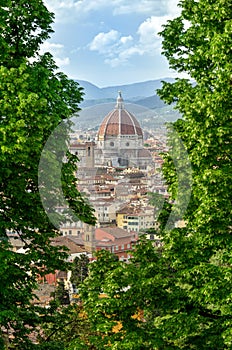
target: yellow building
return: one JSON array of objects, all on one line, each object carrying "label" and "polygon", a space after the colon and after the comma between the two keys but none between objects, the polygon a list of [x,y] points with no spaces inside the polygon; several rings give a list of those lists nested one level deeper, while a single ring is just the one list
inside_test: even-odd
[{"label": "yellow building", "polygon": [[147,207],[140,205],[139,206],[133,205],[127,205],[122,208],[116,212],[116,222],[118,227],[124,229],[128,231],[132,231],[139,232],[143,230],[145,230],[149,228],[157,228],[157,223],[154,218],[154,207],[150,206],[145,206]]}]

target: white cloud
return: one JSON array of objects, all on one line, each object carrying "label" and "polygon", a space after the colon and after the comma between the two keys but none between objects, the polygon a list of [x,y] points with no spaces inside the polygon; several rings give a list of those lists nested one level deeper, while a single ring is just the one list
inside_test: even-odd
[{"label": "white cloud", "polygon": [[138,29],[138,33],[140,36],[140,41],[145,42],[152,42],[154,37],[158,38],[158,33],[161,28],[161,23],[164,23],[165,21],[164,17],[162,17],[162,18],[153,16],[148,18],[143,22],[141,23]]},{"label": "white cloud", "polygon": [[[137,56],[156,56],[160,55],[161,47],[161,38],[158,34],[162,29],[162,25],[169,19],[176,17],[180,11],[177,7],[178,0],[134,0],[132,1],[123,0],[45,0],[45,3],[50,11],[54,12],[56,25],[60,32],[64,27],[61,22],[66,25],[61,36],[65,43],[65,47],[59,44],[48,44],[47,50],[52,53],[58,66],[70,64],[68,56],[72,57],[78,51],[78,56],[76,60],[84,57],[88,57],[88,50],[89,50],[102,57],[102,62],[112,67],[133,65]],[[70,51],[65,53],[65,49]]]},{"label": "white cloud", "polygon": [[56,18],[56,22],[69,22],[75,20],[80,20],[87,16],[92,12],[97,11],[101,11],[108,10],[114,15],[123,15],[136,13],[148,15],[152,13],[154,16],[175,15],[175,17],[178,13],[177,6],[178,0],[135,0],[131,1],[125,0],[80,0],[45,0],[45,4],[49,10],[55,13]]},{"label": "white cloud", "polygon": [[50,52],[52,55],[54,59],[57,66],[60,67],[66,66],[70,64],[70,60],[69,57],[65,57],[64,54],[64,45],[57,43],[44,42],[41,46],[40,49],[40,54],[44,54],[46,52]]},{"label": "white cloud", "polygon": [[89,45],[90,50],[94,51],[98,51],[100,53],[106,53],[110,51],[117,41],[120,35],[118,31],[114,30],[110,30],[108,33],[101,32],[95,36],[91,43]]},{"label": "white cloud", "polygon": [[122,60],[121,62],[120,58],[116,57],[117,58],[110,59],[108,58],[104,60],[105,63],[109,65],[113,68],[118,66],[122,64]]},{"label": "white cloud", "polygon": [[105,63],[110,65],[111,67],[115,67],[123,65],[127,65],[127,67],[130,63],[129,64],[129,59],[134,55],[142,55],[143,53],[144,52],[137,47],[130,47],[130,48],[123,50],[116,55],[109,55],[104,61]]},{"label": "white cloud", "polygon": [[134,0],[130,2],[129,2],[125,0],[116,0],[111,3],[114,5],[113,13],[116,15],[128,14],[132,13],[147,14],[153,13],[154,15],[159,16],[165,15],[171,11],[175,8],[179,0],[153,0],[155,1],[149,0]]},{"label": "white cloud", "polygon": [[115,67],[123,63],[126,63],[128,59],[131,55],[139,53],[139,49],[133,46],[133,38],[131,35],[127,36],[122,36],[118,31],[114,30],[110,30],[109,32],[105,33],[102,32],[96,35],[92,41],[88,46],[90,50],[94,51],[98,51],[98,53],[105,56],[104,62],[114,67]]},{"label": "white cloud", "polygon": [[165,16],[161,17],[150,16],[152,17],[148,18],[142,23],[140,25],[137,32],[139,36],[139,45],[143,47],[145,51],[149,52],[149,51],[157,48],[161,46],[161,38],[159,34],[158,34],[162,29],[162,25],[165,24],[170,17]]},{"label": "white cloud", "polygon": [[68,66],[70,64],[70,60],[69,57],[65,57],[63,58],[56,57],[55,59],[54,57],[57,66],[60,67]]},{"label": "white cloud", "polygon": [[160,54],[161,48],[161,37],[157,34],[162,30],[162,26],[165,22],[172,17],[166,16],[159,17],[151,16],[144,21],[138,26],[137,33],[133,38],[132,35],[125,36],[121,35],[117,30],[111,30],[106,33],[100,32],[102,33],[97,34],[89,45],[89,49],[92,50],[98,51],[98,53],[105,56],[104,62],[114,67],[121,65],[127,65],[129,61],[132,56],[140,55],[149,55],[154,56]]},{"label": "white cloud", "polygon": [[50,52],[50,53],[55,55],[56,54],[60,53],[63,49],[65,47],[61,44],[55,43],[44,42],[41,46],[40,49],[40,53],[42,54],[46,52]]},{"label": "white cloud", "polygon": [[129,36],[125,36],[120,38],[120,42],[123,44],[129,43],[129,42],[133,41],[133,38],[130,34]]},{"label": "white cloud", "polygon": [[45,4],[50,12],[55,13],[55,18],[56,22],[65,22],[70,23],[71,21],[84,19],[83,18],[91,12],[110,7],[110,2],[105,0],[72,0],[44,0]]}]

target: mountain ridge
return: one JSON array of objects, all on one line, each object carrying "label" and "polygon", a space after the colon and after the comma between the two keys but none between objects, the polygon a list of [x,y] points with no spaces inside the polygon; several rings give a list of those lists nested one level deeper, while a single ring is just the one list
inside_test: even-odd
[{"label": "mountain ridge", "polygon": [[166,78],[162,79],[150,80],[146,81],[133,83],[106,87],[101,88],[88,81],[82,80],[75,80],[84,90],[84,100],[95,100],[102,99],[102,100],[111,98],[116,99],[117,97],[118,91],[121,91],[124,99],[132,101],[139,100],[156,95],[156,90],[162,87],[162,81],[174,82],[174,78]]},{"label": "mountain ridge", "polygon": [[74,123],[77,129],[92,129],[98,128],[103,119],[107,113],[114,109],[119,90],[122,92],[122,96],[125,104],[125,108],[135,115],[143,127],[147,128],[151,128],[163,126],[167,122],[171,122],[177,119],[179,116],[178,112],[173,109],[173,106],[167,106],[159,97],[156,93],[157,88],[161,88],[163,80],[171,82],[175,80],[171,78],[164,79],[150,80],[148,81],[100,88],[90,82],[82,80],[77,81],[81,87],[83,87],[85,93],[83,102],[80,104],[81,110],[78,115],[73,118]]}]

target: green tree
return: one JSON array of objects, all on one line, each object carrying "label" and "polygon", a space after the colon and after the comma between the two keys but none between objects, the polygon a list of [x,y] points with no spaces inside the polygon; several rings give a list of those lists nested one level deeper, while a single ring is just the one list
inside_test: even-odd
[{"label": "green tree", "polygon": [[71,271],[71,280],[70,278],[71,283],[77,287],[83,282],[88,275],[88,269],[89,259],[87,255],[81,254],[80,257],[76,256],[72,264]]},{"label": "green tree", "polygon": [[86,279],[81,287],[81,298],[91,326],[92,335],[88,337],[88,341],[98,349],[108,348],[117,349],[139,350],[146,349],[168,349],[169,343],[156,328],[154,321],[158,317],[165,316],[170,308],[177,307],[178,301],[175,294],[170,292],[173,282],[173,271],[166,265],[166,261],[162,257],[161,252],[159,248],[154,248],[151,241],[149,241],[142,236],[132,252],[133,256],[128,263],[117,260],[115,260],[113,255],[107,251],[101,251],[96,254],[97,261],[91,264],[89,270],[89,275]]},{"label": "green tree", "polygon": [[[184,0],[179,3],[183,10],[179,17],[167,23],[162,32],[164,54],[167,58],[171,68],[180,73],[186,72],[193,80],[178,78],[174,84],[164,83],[159,95],[168,103],[174,103],[183,117],[169,127],[169,140],[170,150],[164,157],[163,173],[169,187],[170,199],[175,203],[170,209],[168,205],[163,214],[160,234],[163,245],[160,249],[152,247],[150,243],[143,241],[137,245],[130,263],[113,262],[109,252],[99,253],[97,261],[91,265],[89,274],[82,289],[82,297],[92,328],[96,332],[93,338],[88,338],[97,348],[130,349],[232,349],[232,304],[231,300],[232,278],[231,196],[231,119],[232,101],[231,97],[232,39],[232,7],[230,2],[222,0]],[[172,221],[180,218],[182,213],[186,227],[175,227]],[[142,321],[132,317],[140,309],[143,313]],[[122,327],[115,334],[112,329],[118,321]],[[106,292],[106,298],[98,298],[101,291]],[[166,216],[170,212],[171,220]]]},{"label": "green tree", "polygon": [[[181,2],[182,11],[180,16],[166,24],[161,34],[163,38],[163,52],[169,61],[170,67],[180,73],[185,72],[194,80],[177,79],[174,84],[164,83],[159,95],[168,103],[175,103],[183,118],[174,123],[169,138],[171,144],[176,145],[176,134],[181,139],[187,151],[191,166],[191,199],[184,216],[186,228],[163,231],[164,253],[171,267],[176,270],[175,283],[181,290],[183,301],[178,309],[172,311],[167,320],[161,320],[164,334],[168,334],[171,343],[181,348],[206,349],[228,349],[232,347],[231,338],[231,296],[232,284],[231,255],[232,240],[230,215],[231,209],[231,104],[232,35],[232,4],[221,0],[205,1],[181,1]],[[178,195],[178,171],[174,175],[173,170],[176,166],[170,153],[165,156],[163,172],[169,187],[169,191],[174,201]]]},{"label": "green tree", "polygon": [[65,284],[64,281],[59,281],[57,286],[56,287],[54,294],[54,299],[58,301],[58,303],[62,305],[66,305],[70,304],[69,293],[69,291],[65,288]]},{"label": "green tree", "polygon": [[[66,350],[68,349],[73,350],[96,349],[95,346],[90,344],[89,338],[94,335],[93,331],[91,330],[90,323],[81,305],[76,303],[63,307],[60,311],[60,306],[59,309],[54,301],[51,304],[50,310],[52,307],[52,317],[47,316],[42,325],[43,329],[43,334],[40,340],[40,344],[38,348],[40,350],[50,349],[55,350]],[[53,321],[55,317],[56,322]]]},{"label": "green tree", "polygon": [[[0,188],[1,195],[0,202],[0,321],[3,343],[11,348],[32,349],[37,346],[30,343],[28,335],[40,325],[43,317],[41,311],[31,303],[34,290],[37,286],[38,275],[43,275],[56,269],[65,269],[64,259],[66,254],[50,244],[50,240],[58,234],[58,228],[52,224],[42,204],[39,192],[38,173],[41,154],[49,136],[62,120],[67,119],[80,109],[78,105],[82,99],[82,91],[78,84],[68,78],[62,73],[56,73],[57,69],[51,55],[47,53],[41,56],[38,54],[39,46],[52,32],[51,25],[53,18],[53,14],[49,13],[41,0],[24,1],[6,0],[0,6],[0,140],[1,147]],[[77,159],[68,153],[61,174],[62,192],[74,214],[80,219],[89,223],[94,223],[93,212],[86,201],[76,189],[76,180],[73,175]],[[54,207],[60,203],[60,197],[54,181],[54,167],[48,178],[50,186],[47,190],[47,196],[52,198],[49,209],[54,212]],[[49,168],[52,163],[60,164],[64,158],[63,148],[57,139],[56,152],[46,153]],[[9,237],[10,232],[16,233],[25,244],[25,254],[16,253],[11,248]],[[71,126],[69,122],[62,129],[64,139],[68,134]],[[58,221],[64,220],[62,215]],[[43,181],[39,184],[43,187]]]},{"label": "green tree", "polygon": [[[70,305],[59,310],[60,302],[56,298],[51,302],[51,306],[48,310],[48,314],[44,319],[42,326],[43,330],[43,335],[40,341],[42,348],[40,349],[46,349],[47,344],[55,346],[59,344],[61,349],[77,350],[90,349],[99,349],[104,342],[102,342],[102,338],[105,334],[98,329],[99,321],[101,324],[102,317],[98,320],[97,315],[94,313],[88,314],[83,306],[83,302],[72,303]],[[83,291],[84,299],[88,301],[87,294],[89,297],[89,301],[91,306],[95,307],[95,302],[97,302],[103,290],[103,284],[108,272],[114,270],[118,265],[118,259],[113,255],[103,251],[96,254],[99,258],[98,263],[91,263],[89,266],[91,273],[89,277],[84,280],[88,280]],[[79,259],[76,259],[76,264],[74,264],[74,271],[77,264],[77,270],[80,270],[80,262],[86,266],[87,261],[87,257]],[[79,283],[78,287],[82,288],[79,275],[74,275],[74,280]],[[61,294],[56,295],[56,297],[63,296],[63,291],[61,288]],[[51,319],[49,316],[49,311],[53,316]],[[99,309],[99,316],[101,313],[101,306]],[[92,302],[90,299],[93,297]]]}]

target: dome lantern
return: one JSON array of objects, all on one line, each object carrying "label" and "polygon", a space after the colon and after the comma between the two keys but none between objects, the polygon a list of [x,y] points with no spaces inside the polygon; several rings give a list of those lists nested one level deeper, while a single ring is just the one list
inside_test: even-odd
[{"label": "dome lantern", "polygon": [[123,100],[121,93],[121,91],[118,91],[117,103],[115,107],[118,109],[124,109]]}]

